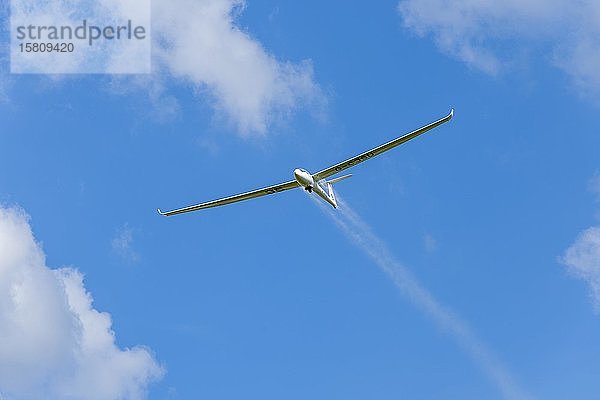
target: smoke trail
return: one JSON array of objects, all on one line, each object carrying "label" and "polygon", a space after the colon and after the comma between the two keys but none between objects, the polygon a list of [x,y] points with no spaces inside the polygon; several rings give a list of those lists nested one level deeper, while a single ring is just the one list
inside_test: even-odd
[{"label": "smoke trail", "polygon": [[332,218],[345,235],[371,258],[382,271],[386,273],[405,296],[416,306],[424,312],[443,330],[448,332],[468,354],[487,376],[499,389],[504,398],[512,400],[532,399],[514,380],[510,373],[477,336],[466,322],[436,300],[433,296],[412,274],[408,269],[395,259],[385,244],[361,218],[338,195],[337,200],[340,206],[338,211],[334,210],[326,205],[314,196],[310,196],[328,216]]}]

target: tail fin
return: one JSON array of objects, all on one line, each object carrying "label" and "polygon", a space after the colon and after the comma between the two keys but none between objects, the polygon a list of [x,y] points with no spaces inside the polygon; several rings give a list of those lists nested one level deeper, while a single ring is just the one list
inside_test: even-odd
[{"label": "tail fin", "polygon": [[334,208],[337,208],[337,203],[335,194],[332,183],[328,181],[327,184],[328,195]]}]

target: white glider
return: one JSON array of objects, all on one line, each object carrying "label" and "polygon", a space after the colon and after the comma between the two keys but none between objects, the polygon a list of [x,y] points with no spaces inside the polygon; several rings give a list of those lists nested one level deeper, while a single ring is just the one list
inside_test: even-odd
[{"label": "white glider", "polygon": [[312,174],[305,170],[300,168],[294,170],[294,180],[244,193],[165,212],[158,210],[161,215],[168,216],[220,206],[232,203],[281,192],[299,187],[302,187],[310,193],[314,192],[323,199],[337,209],[337,203],[332,184],[352,176],[347,175],[328,180],[325,179],[329,177],[378,155],[383,153],[420,135],[450,120],[453,116],[454,110],[452,109],[448,115],[436,121],[356,156],[334,165],[316,173]]}]

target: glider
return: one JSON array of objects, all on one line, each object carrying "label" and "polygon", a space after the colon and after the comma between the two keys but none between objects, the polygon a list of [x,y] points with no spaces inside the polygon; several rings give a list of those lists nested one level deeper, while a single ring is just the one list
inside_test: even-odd
[{"label": "glider", "polygon": [[254,198],[278,193],[299,187],[303,188],[310,193],[314,192],[333,207],[337,209],[337,202],[333,188],[333,184],[351,176],[347,175],[328,180],[327,178],[394,148],[436,127],[449,121],[453,116],[454,110],[452,109],[449,114],[442,118],[418,129],[358,155],[313,174],[304,169],[298,168],[294,170],[294,180],[240,194],[165,212],[158,209],[159,215],[168,216],[195,211],[203,209],[221,206]]}]

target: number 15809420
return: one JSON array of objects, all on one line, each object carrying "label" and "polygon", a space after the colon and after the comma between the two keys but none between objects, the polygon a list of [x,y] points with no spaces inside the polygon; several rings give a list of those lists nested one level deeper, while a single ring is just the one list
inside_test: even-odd
[{"label": "number 15809420", "polygon": [[32,43],[20,43],[19,46],[21,52],[32,53],[50,52],[65,53],[72,53],[74,50],[74,44],[65,42],[61,43],[50,43],[41,42],[43,43],[34,42]]}]

